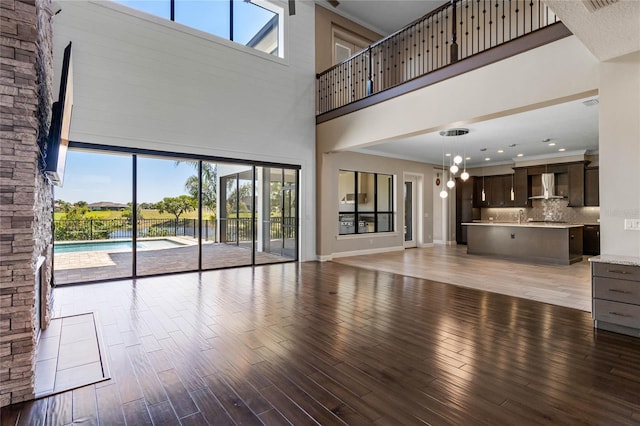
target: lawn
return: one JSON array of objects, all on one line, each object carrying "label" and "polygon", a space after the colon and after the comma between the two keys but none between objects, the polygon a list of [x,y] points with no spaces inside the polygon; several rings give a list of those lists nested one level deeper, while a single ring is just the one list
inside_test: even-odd
[{"label": "lawn", "polygon": [[[119,219],[123,216],[121,211],[88,211],[83,218],[87,219],[99,219],[104,220]],[[168,213],[159,213],[158,210],[152,209],[143,209],[141,211],[143,219],[174,219],[175,215]],[[181,219],[198,219],[198,212],[194,210],[190,212],[185,213],[180,216]],[[56,212],[54,215],[54,220],[64,220],[66,215],[64,212]],[[204,210],[203,213],[203,219],[210,219],[214,212]]]}]

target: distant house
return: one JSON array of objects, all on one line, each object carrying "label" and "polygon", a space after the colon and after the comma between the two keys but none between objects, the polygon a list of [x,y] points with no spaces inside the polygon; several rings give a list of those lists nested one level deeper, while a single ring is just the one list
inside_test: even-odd
[{"label": "distant house", "polygon": [[119,211],[123,209],[128,209],[129,207],[127,204],[110,202],[97,202],[88,204],[88,207],[93,211]]}]

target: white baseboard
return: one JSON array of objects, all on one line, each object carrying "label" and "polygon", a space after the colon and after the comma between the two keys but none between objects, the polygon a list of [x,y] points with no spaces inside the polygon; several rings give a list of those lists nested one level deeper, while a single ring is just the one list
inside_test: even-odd
[{"label": "white baseboard", "polygon": [[388,252],[403,251],[406,249],[402,246],[397,246],[395,247],[388,247],[372,249],[361,250],[357,250],[344,252],[339,252],[331,254],[332,255],[319,256],[319,261],[328,261],[336,258],[362,255],[383,253]]}]

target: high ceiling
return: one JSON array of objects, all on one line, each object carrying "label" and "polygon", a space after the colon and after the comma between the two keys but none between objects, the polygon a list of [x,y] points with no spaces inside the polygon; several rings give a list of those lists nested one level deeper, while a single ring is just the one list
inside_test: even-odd
[{"label": "high ceiling", "polygon": [[[436,132],[389,141],[356,150],[364,153],[441,164],[444,147],[445,153],[462,153],[466,150],[468,168],[504,164],[541,158],[559,157],[572,154],[598,152],[598,106],[586,106],[582,103],[597,96],[562,104],[462,126],[470,130],[466,136],[444,138]],[[317,0],[326,7],[383,34],[392,33],[432,10],[449,1],[442,0],[340,0],[337,7],[331,5],[325,0]]]},{"label": "high ceiling", "polygon": [[449,1],[443,0],[338,0],[338,5],[334,7],[335,1],[317,0],[324,6],[352,20],[362,24],[383,35],[388,35],[402,28],[413,21]]}]

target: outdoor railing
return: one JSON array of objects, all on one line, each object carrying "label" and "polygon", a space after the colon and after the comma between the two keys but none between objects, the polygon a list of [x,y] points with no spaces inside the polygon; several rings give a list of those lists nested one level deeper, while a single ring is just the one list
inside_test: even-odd
[{"label": "outdoor railing", "polygon": [[[55,241],[76,241],[110,239],[132,238],[132,227],[131,220],[125,219],[76,219],[72,220],[54,220],[54,235]],[[141,219],[137,221],[138,237],[188,236],[197,238],[198,232],[198,219]],[[215,221],[203,220],[202,229],[204,239],[215,238]]]},{"label": "outdoor railing", "polygon": [[540,0],[453,0],[391,35],[375,43],[344,61],[317,75],[317,114],[324,113],[393,87],[537,30],[558,22],[557,16]]},{"label": "outdoor railing", "polygon": [[[246,242],[252,240],[252,219],[250,218],[220,218],[221,230],[220,241],[230,243]],[[269,230],[269,239],[295,238],[297,234],[297,222],[296,218],[286,217],[288,218],[275,217],[271,217],[263,222],[263,226]],[[253,231],[257,233],[257,230],[254,226]]]},{"label": "outdoor railing", "polygon": [[[82,219],[68,220],[54,220],[54,235],[55,241],[81,241],[132,238],[132,223],[127,219]],[[138,237],[187,236],[197,238],[199,230],[197,219],[139,219],[137,223]],[[252,218],[220,218],[221,229],[220,242],[244,242],[252,240]],[[263,222],[269,231],[270,239],[293,238],[297,235],[297,223],[296,218],[289,218],[272,217]],[[202,236],[204,240],[211,241],[216,239],[216,220],[202,220]]]}]

